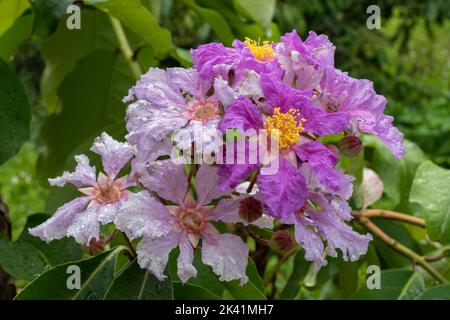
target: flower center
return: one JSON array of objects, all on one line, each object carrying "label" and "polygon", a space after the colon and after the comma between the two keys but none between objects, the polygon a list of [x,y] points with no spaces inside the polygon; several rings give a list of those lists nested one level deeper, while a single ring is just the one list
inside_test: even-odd
[{"label": "flower center", "polygon": [[121,191],[119,187],[113,183],[112,183],[108,181],[106,182],[97,186],[95,196],[97,201],[103,204],[116,202],[120,198],[121,194]]},{"label": "flower center", "polygon": [[189,233],[199,233],[202,229],[204,225],[204,221],[202,213],[198,210],[189,208],[190,209],[184,209],[179,212],[179,222],[182,228],[186,230]]},{"label": "flower center", "polygon": [[198,105],[195,109],[193,113],[194,117],[198,119],[199,120],[209,120],[216,117],[218,114],[216,108],[214,104],[209,102],[203,105]]},{"label": "flower center", "polygon": [[257,42],[247,37],[246,37],[244,42],[249,50],[252,54],[257,60],[265,62],[273,60],[274,56],[274,50],[270,44],[269,41],[263,41],[263,44],[261,45]]},{"label": "flower center", "polygon": [[265,121],[266,128],[270,136],[278,139],[279,143],[279,148],[284,149],[288,148],[293,144],[297,142],[301,134],[304,130],[303,124],[306,120],[304,118],[300,118],[300,114],[299,110],[293,109],[289,109],[289,111],[285,113],[280,112],[280,108],[275,108],[273,115],[268,117]]}]

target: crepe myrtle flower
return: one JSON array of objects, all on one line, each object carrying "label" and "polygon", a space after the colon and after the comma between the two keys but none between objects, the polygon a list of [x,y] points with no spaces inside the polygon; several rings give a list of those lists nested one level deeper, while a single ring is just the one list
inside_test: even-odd
[{"label": "crepe myrtle flower", "polygon": [[139,150],[148,147],[149,144],[160,141],[172,134],[172,138],[180,150],[185,150],[189,148],[194,140],[206,149],[215,143],[217,132],[217,127],[223,111],[234,99],[234,94],[231,88],[220,78],[216,78],[212,85],[200,79],[198,73],[195,69],[171,68],[164,70],[156,68],[151,68],[129,91],[129,95],[125,98],[124,102],[135,100],[127,109],[126,118],[126,126],[128,131],[127,140],[135,144]]},{"label": "crepe myrtle flower", "polygon": [[329,188],[317,180],[313,171],[309,163],[303,163],[300,169],[307,182],[308,191],[307,200],[304,206],[292,212],[279,221],[285,224],[293,224],[295,227],[295,240],[305,249],[305,259],[314,262],[314,270],[317,271],[323,266],[327,265],[326,254],[333,257],[337,256],[337,249],[341,250],[344,261],[357,261],[359,257],[367,252],[368,244],[372,239],[370,234],[362,235],[354,231],[346,222],[352,219],[350,207],[346,201],[351,197],[353,177],[348,175],[344,174],[342,170],[338,170],[339,180],[339,189],[336,191]]},{"label": "crepe myrtle flower", "polygon": [[348,113],[350,117],[349,133],[358,134],[362,131],[376,136],[385,143],[397,160],[404,155],[403,134],[396,128],[392,124],[394,117],[384,114],[387,102],[385,97],[377,94],[374,89],[371,81],[363,79],[356,79],[351,77],[346,73],[334,68],[326,68],[319,87],[316,90],[313,102],[318,106],[328,111],[336,111]]},{"label": "crepe myrtle flower", "polygon": [[127,201],[129,194],[128,188],[134,185],[134,181],[127,176],[117,177],[122,168],[130,161],[134,153],[134,147],[126,142],[119,142],[115,140],[106,133],[102,133],[94,142],[91,151],[100,155],[105,173],[101,172],[96,177],[96,168],[89,165],[89,159],[84,155],[74,156],[77,163],[75,172],[64,172],[62,176],[53,179],[49,179],[49,183],[54,186],[62,187],[67,183],[74,184],[83,195],[67,203],[58,209],[53,216],[43,223],[29,230],[30,234],[38,237],[47,242],[65,237],[65,236],[74,237],[77,242],[84,245],[88,245],[92,239],[100,240],[100,224],[107,224],[112,222],[120,206]]},{"label": "crepe myrtle flower", "polygon": [[165,278],[164,273],[170,252],[178,246],[180,251],[177,261],[178,267],[177,275],[183,283],[196,276],[197,271],[193,265],[194,249],[200,246],[199,242],[201,238],[201,259],[203,263],[212,267],[214,272],[219,275],[221,281],[227,281],[239,279],[242,284],[247,282],[246,269],[249,249],[239,236],[228,234],[220,234],[211,222],[213,221],[236,222],[240,221],[237,211],[230,212],[215,208],[208,204],[213,200],[228,194],[230,190],[223,192],[218,186],[219,178],[216,167],[201,165],[195,177],[195,182],[197,197],[195,201],[189,191],[189,184],[184,172],[183,165],[178,165],[169,160],[164,160],[153,163],[147,167],[149,174],[141,178],[140,183],[152,192],[145,190],[130,196],[129,201],[124,204],[115,219],[116,227],[126,233],[131,239],[142,238],[137,247],[138,262],[141,267],[149,270],[160,280]]},{"label": "crepe myrtle flower", "polygon": [[[247,132],[254,136],[261,129],[266,129],[271,137],[278,140],[279,153],[273,156],[274,161],[278,161],[279,170],[273,174],[259,174],[257,179],[260,192],[271,216],[278,217],[283,217],[304,205],[307,196],[306,185],[304,178],[298,169],[300,163],[309,162],[318,178],[323,183],[334,190],[338,188],[338,176],[334,169],[337,162],[337,156],[324,145],[312,137],[315,135],[320,136],[330,134],[335,134],[343,130],[348,125],[348,116],[344,113],[328,113],[322,109],[315,106],[309,101],[309,91],[296,90],[273,77],[263,74],[261,78],[261,84],[267,103],[268,109],[264,113],[248,98],[240,97],[228,108],[219,126],[223,133],[232,128],[239,129],[244,136]],[[239,181],[246,179],[249,174],[259,168],[261,164],[226,164],[221,167],[219,173],[222,178],[220,183],[223,188],[235,187]]]}]

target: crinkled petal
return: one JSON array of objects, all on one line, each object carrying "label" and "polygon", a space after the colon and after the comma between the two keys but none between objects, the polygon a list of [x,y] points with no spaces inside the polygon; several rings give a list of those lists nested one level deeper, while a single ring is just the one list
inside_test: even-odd
[{"label": "crinkled petal", "polygon": [[225,109],[229,106],[234,102],[236,98],[236,94],[234,89],[230,87],[230,86],[227,81],[223,80],[220,76],[214,79],[214,94],[216,98],[216,100],[222,104]]},{"label": "crinkled petal", "polygon": [[299,158],[303,161],[307,161],[310,165],[316,176],[319,181],[325,185],[333,190],[338,190],[339,186],[339,178],[334,168],[337,162],[337,156],[325,146],[321,143],[317,141],[313,141],[303,144],[299,145],[295,145],[293,148]]},{"label": "crinkled petal", "polygon": [[207,265],[211,266],[216,274],[220,276],[220,281],[229,281],[239,279],[242,286],[248,281],[248,277],[246,275],[246,269],[248,261],[248,255],[249,251],[248,246],[244,243],[240,237],[230,234],[223,234],[211,233],[204,237],[202,245],[202,262]]},{"label": "crinkled petal", "polygon": [[65,171],[62,176],[53,179],[49,179],[50,185],[61,187],[67,183],[71,183],[77,187],[90,186],[95,185],[96,181],[96,170],[95,166],[89,166],[89,159],[84,155],[76,155],[75,158],[77,165],[74,173]]},{"label": "crinkled petal", "polygon": [[147,170],[148,175],[141,177],[140,182],[151,191],[155,192],[164,199],[169,200],[178,204],[182,203],[187,192],[188,182],[184,172],[183,165],[176,164],[171,160],[165,160],[161,161],[158,161],[148,165]]},{"label": "crinkled petal", "polygon": [[179,110],[171,106],[164,108],[156,108],[146,101],[142,100],[138,100],[138,101],[130,105],[127,110],[126,121],[126,126],[129,133],[126,136],[127,140],[135,144],[137,144],[138,148],[145,148],[145,145],[157,141],[167,138],[168,134],[176,130],[185,126],[188,122],[187,117]]},{"label": "crinkled petal", "polygon": [[82,214],[85,210],[88,204],[92,199],[89,197],[79,197],[67,203],[59,208],[52,217],[51,217],[43,223],[33,228],[29,228],[29,233],[34,236],[38,237],[42,240],[48,242],[55,240],[60,239],[67,236],[67,230],[74,220],[76,216]]},{"label": "crinkled petal", "polygon": [[110,136],[107,133],[103,132],[100,137],[96,138],[91,150],[101,156],[103,166],[105,171],[109,176],[110,180],[114,180],[117,175],[122,168],[130,161],[134,154],[134,147],[130,144],[126,142],[119,142],[115,140]]},{"label": "crinkled petal", "polygon": [[100,236],[100,223],[98,220],[98,216],[97,211],[95,207],[91,207],[87,209],[87,210],[76,216],[73,222],[69,227],[67,231],[67,235],[73,237],[79,243],[84,245],[88,245],[92,239],[99,240]]},{"label": "crinkled petal", "polygon": [[123,205],[124,200],[120,201],[118,201],[114,203],[104,204],[106,205],[101,205],[97,207],[97,211],[98,221],[102,224],[107,224],[113,222],[114,218],[115,218],[119,211],[120,206]]},{"label": "crinkled petal", "polygon": [[178,269],[177,274],[180,279],[182,283],[186,283],[191,277],[196,277],[197,271],[193,265],[194,255],[193,248],[191,244],[187,238],[182,238],[179,244],[180,249],[180,253],[178,257],[177,262]]},{"label": "crinkled petal", "polygon": [[289,161],[283,158],[279,158],[279,169],[276,174],[268,175],[264,175],[260,174],[258,177],[258,184],[260,192],[268,208],[268,214],[274,217],[280,218],[288,215],[303,206],[306,200],[307,192],[307,187],[304,179],[299,170],[292,165]]},{"label": "crinkled petal", "polygon": [[220,124],[219,125],[219,129],[225,134],[227,129],[241,129],[241,134],[245,134],[245,130],[246,131],[250,129],[258,130],[263,128],[263,120],[261,115],[258,111],[256,106],[247,98],[243,97],[239,97],[233,104],[229,106]]},{"label": "crinkled petal", "polygon": [[218,167],[209,166],[204,164],[200,166],[200,167],[196,175],[196,189],[198,196],[198,205],[202,205],[207,204],[212,200],[226,194],[227,193],[220,189],[219,183],[220,177],[218,174]]},{"label": "crinkled petal", "polygon": [[144,238],[138,245],[136,249],[137,254],[138,258],[138,264],[143,268],[148,270],[154,274],[160,281],[164,280],[167,277],[164,273],[168,260],[170,252],[179,244],[179,233],[172,232],[164,236],[156,238]]},{"label": "crinkled petal", "polygon": [[324,246],[321,238],[315,231],[310,229],[311,223],[307,221],[306,217],[296,215],[294,219],[295,227],[295,238],[298,244],[302,246],[305,251],[305,260],[314,262],[314,271],[318,271],[321,267],[326,265],[327,263],[326,259],[323,257],[324,253]]},{"label": "crinkled petal", "polygon": [[327,250],[329,255],[334,257],[337,256],[336,248],[341,250],[345,261],[349,260],[354,261],[358,260],[360,256],[365,254],[368,248],[368,244],[372,239],[371,234],[362,235],[352,230],[352,228],[348,225],[337,215],[332,212],[326,211],[310,211],[308,213],[317,229],[321,233],[327,241]]},{"label": "crinkled petal", "polygon": [[205,82],[200,81],[198,72],[195,69],[191,68],[186,69],[186,68],[175,67],[166,69],[166,71],[169,81],[180,89],[182,93],[187,93],[198,99],[203,99],[205,94],[209,87],[209,85]]},{"label": "crinkled petal", "polygon": [[131,239],[142,237],[159,237],[167,234],[172,230],[173,218],[166,207],[158,200],[147,191],[142,191],[135,194],[131,194],[126,202],[121,206],[117,215],[114,221],[117,229],[124,231]]}]

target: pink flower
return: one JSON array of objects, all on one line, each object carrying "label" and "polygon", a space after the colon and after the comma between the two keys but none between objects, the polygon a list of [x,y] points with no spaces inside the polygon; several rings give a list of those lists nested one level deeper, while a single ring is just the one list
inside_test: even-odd
[{"label": "pink flower", "polygon": [[118,142],[105,133],[95,140],[91,150],[101,156],[105,173],[101,172],[96,178],[96,168],[89,165],[89,159],[84,155],[74,156],[77,163],[75,172],[64,172],[62,176],[48,180],[51,185],[62,187],[67,183],[74,184],[83,195],[60,207],[52,217],[42,224],[29,230],[30,234],[38,237],[47,242],[67,236],[73,236],[78,243],[88,245],[92,239],[100,240],[100,224],[107,224],[112,222],[120,206],[127,201],[129,193],[127,188],[135,184],[125,176],[116,179],[118,173],[130,160],[134,153],[134,147],[127,143]]},{"label": "pink flower", "polygon": [[148,166],[149,174],[139,181],[147,188],[157,194],[158,198],[147,191],[142,191],[131,196],[129,201],[123,205],[115,219],[116,227],[125,232],[131,239],[143,237],[137,248],[138,262],[141,267],[149,270],[159,279],[165,279],[164,271],[168,261],[169,253],[178,246],[181,250],[178,259],[178,276],[183,283],[196,276],[197,271],[193,265],[194,251],[198,246],[201,238],[201,258],[203,263],[212,267],[214,272],[219,275],[221,281],[240,280],[242,284],[248,281],[246,270],[249,249],[239,236],[228,234],[220,234],[211,222],[216,221],[238,222],[240,220],[237,211],[220,213],[208,204],[213,200],[227,194],[219,189],[218,182],[217,168],[210,166],[202,165],[197,172],[195,184],[198,197],[194,200],[188,192],[188,181],[184,173],[182,165],[176,165],[170,159],[156,162]]}]

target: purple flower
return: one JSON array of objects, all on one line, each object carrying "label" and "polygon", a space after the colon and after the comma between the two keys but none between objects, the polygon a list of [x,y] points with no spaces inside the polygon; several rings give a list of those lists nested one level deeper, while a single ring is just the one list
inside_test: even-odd
[{"label": "purple flower", "polygon": [[[275,217],[283,217],[303,206],[306,200],[307,191],[304,179],[298,169],[299,163],[306,162],[310,163],[319,180],[332,189],[337,189],[339,181],[334,168],[338,159],[331,151],[321,143],[310,138],[306,133],[319,134],[317,135],[338,133],[348,125],[348,115],[338,112],[331,114],[313,105],[308,99],[308,91],[302,91],[294,89],[278,80],[274,80],[264,73],[261,77],[262,88],[266,99],[266,112],[262,112],[249,98],[240,97],[228,108],[219,127],[224,132],[230,128],[239,129],[244,136],[251,129],[250,136],[257,135],[259,129],[267,129],[271,135],[272,130],[276,130],[279,147],[279,154],[273,156],[279,167],[276,173],[258,176],[258,183],[260,191],[269,210],[269,214]],[[222,176],[221,185],[224,188],[234,187],[241,180],[246,179],[251,172],[262,165],[261,163],[255,164],[247,163],[243,164],[225,164],[218,173]]]},{"label": "purple flower", "polygon": [[[193,265],[194,250],[198,245],[200,238],[202,238],[201,252],[202,262],[212,267],[214,272],[220,276],[220,280],[225,281],[240,279],[242,284],[248,281],[246,270],[248,255],[248,247],[238,236],[230,234],[220,234],[210,222],[224,220],[227,216],[227,222],[238,222],[239,218],[237,213],[233,216],[228,212],[218,212],[208,205],[210,201],[227,194],[219,189],[218,182],[217,168],[203,165],[199,168],[195,180],[196,189],[198,197],[195,201],[188,192],[188,182],[183,170],[183,166],[174,164],[171,160],[157,161],[148,167],[149,173],[145,179],[141,179],[141,183],[147,188],[157,194],[158,199],[145,190],[131,196],[129,200],[121,209],[115,220],[117,228],[121,229],[131,238],[143,237],[137,248],[138,260],[141,267],[149,270],[159,279],[165,279],[164,271],[168,261],[169,254],[177,245],[181,251],[178,257],[178,275],[183,283],[196,276],[197,271]],[[166,205],[159,199],[164,199]]]},{"label": "purple flower", "polygon": [[[354,261],[367,252],[368,244],[372,238],[370,234],[362,235],[354,231],[344,222],[352,219],[350,213],[351,209],[346,202],[351,195],[351,184],[353,177],[343,174],[343,172],[339,171],[340,183],[340,188],[337,192],[330,189],[316,180],[309,164],[305,163],[301,168],[302,174],[306,177],[308,185],[308,200],[303,207],[281,220],[282,223],[295,224],[295,239],[305,250],[305,259],[314,262],[314,268],[316,272],[322,266],[326,265],[325,253],[333,257],[337,256],[336,249],[340,249],[345,261],[349,260]],[[326,240],[326,246],[323,244]]]},{"label": "purple flower", "polygon": [[128,132],[127,140],[137,145],[138,152],[152,143],[165,139],[169,134],[174,133],[173,139],[181,150],[189,149],[194,139],[206,149],[216,142],[217,126],[220,120],[220,110],[230,104],[234,99],[234,93],[221,78],[216,78],[213,83],[214,89],[214,95],[207,94],[210,88],[208,83],[200,79],[197,71],[193,69],[171,68],[165,70],[151,68],[137,83],[130,91],[124,101],[131,101],[134,97],[138,100],[128,107],[126,119]]},{"label": "purple flower", "polygon": [[344,112],[349,114],[351,118],[350,122],[352,131],[356,134],[360,131],[369,133],[374,135],[381,139],[388,147],[397,159],[401,158],[404,154],[403,135],[399,130],[392,125],[393,117],[384,114],[387,101],[385,97],[377,94],[374,90],[372,82],[368,80],[351,78],[345,73],[333,68],[327,68],[321,81],[314,103],[326,110]]},{"label": "purple flower", "polygon": [[116,141],[107,134],[103,133],[95,141],[91,150],[101,156],[103,167],[106,174],[101,172],[96,178],[96,168],[89,165],[89,159],[84,155],[75,156],[77,166],[74,173],[64,172],[62,176],[49,180],[51,185],[62,187],[67,183],[75,185],[84,196],[75,199],[59,208],[54,215],[42,224],[29,230],[30,234],[38,237],[47,242],[67,236],[73,236],[78,243],[87,245],[93,239],[100,239],[99,225],[112,222],[120,206],[127,201],[129,194],[128,187],[134,185],[133,181],[126,176],[117,179],[117,174],[130,160],[134,153],[134,147],[128,143],[123,143]]}]

